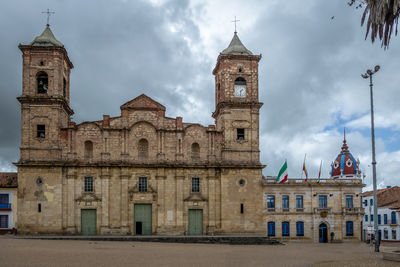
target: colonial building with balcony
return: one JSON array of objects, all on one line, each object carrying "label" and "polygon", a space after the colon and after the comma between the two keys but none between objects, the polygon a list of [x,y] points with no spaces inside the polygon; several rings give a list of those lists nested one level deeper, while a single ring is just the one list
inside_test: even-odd
[{"label": "colonial building with balcony", "polygon": [[17,173],[13,172],[4,172],[0,174],[0,234],[11,233],[15,233],[17,225],[17,185],[18,187],[17,179]]},{"label": "colonial building with balcony", "polygon": [[374,223],[376,219],[378,224],[378,234],[382,242],[400,242],[400,226],[399,222],[400,218],[400,187],[396,186],[392,187],[388,187],[377,191],[377,203],[378,207],[377,218],[374,217],[373,198],[373,191],[369,191],[362,194],[362,202],[365,212],[363,220],[363,240],[370,240],[374,235]]},{"label": "colonial building with balcony", "polygon": [[342,150],[336,160],[332,163],[331,178],[319,179],[290,179],[285,183],[276,183],[276,177],[263,177],[263,214],[268,236],[285,240],[299,240],[317,242],[359,241],[361,237],[361,225],[363,214],[363,209],[361,205],[361,195],[364,185],[360,179],[359,162],[355,161],[349,150],[344,139]]}]

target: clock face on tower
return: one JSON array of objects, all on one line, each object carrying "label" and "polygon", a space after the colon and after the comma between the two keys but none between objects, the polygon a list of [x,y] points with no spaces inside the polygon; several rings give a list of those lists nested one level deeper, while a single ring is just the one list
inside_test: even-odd
[{"label": "clock face on tower", "polygon": [[246,97],[246,85],[235,85],[235,97]]}]

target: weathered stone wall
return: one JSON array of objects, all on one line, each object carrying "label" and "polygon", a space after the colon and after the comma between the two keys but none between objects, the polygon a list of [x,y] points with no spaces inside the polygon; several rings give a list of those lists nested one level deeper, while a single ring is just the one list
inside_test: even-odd
[{"label": "weathered stone wall", "polygon": [[[363,185],[359,179],[335,180],[327,179],[327,183],[316,183],[316,179],[309,182],[297,180],[289,180],[289,183],[280,184],[272,183],[264,183],[263,198],[264,227],[267,229],[267,222],[275,222],[276,238],[308,240],[314,242],[319,242],[319,225],[324,222],[328,228],[328,240],[331,240],[330,232],[334,232],[334,239],[344,241],[361,240],[361,223],[363,216],[363,210],[360,204],[361,193]],[[282,222],[290,222],[290,237],[282,237]],[[304,236],[297,236],[296,229],[296,221],[304,221]],[[327,195],[327,209],[319,209],[319,195]],[[354,236],[346,236],[346,221],[352,221],[354,226],[353,230]],[[275,196],[275,209],[267,209],[267,195]],[[346,208],[346,195],[353,195],[353,208],[349,209]],[[303,209],[297,209],[296,204],[296,196],[303,196]],[[289,210],[284,210],[282,200],[285,195],[289,196]]]}]

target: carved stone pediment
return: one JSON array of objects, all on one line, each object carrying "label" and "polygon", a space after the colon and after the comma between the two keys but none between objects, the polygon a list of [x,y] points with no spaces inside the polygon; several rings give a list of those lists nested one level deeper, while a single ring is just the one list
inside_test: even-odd
[{"label": "carved stone pediment", "polygon": [[98,202],[102,201],[101,196],[94,193],[82,193],[81,196],[77,197],[75,200],[75,201],[80,202]]},{"label": "carved stone pediment", "polygon": [[193,193],[188,196],[188,197],[183,200],[185,201],[208,201],[208,199],[199,193]]},{"label": "carved stone pediment", "polygon": [[130,201],[133,201],[133,198],[134,194],[151,194],[153,195],[153,199],[155,199],[157,195],[157,191],[150,185],[148,185],[147,190],[147,192],[139,192],[139,189],[138,184],[133,185],[135,186],[129,188],[128,191]]}]

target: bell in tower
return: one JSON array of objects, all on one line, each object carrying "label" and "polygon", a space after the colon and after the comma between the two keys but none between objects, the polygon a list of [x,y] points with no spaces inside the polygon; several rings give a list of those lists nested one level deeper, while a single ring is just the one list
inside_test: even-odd
[{"label": "bell in tower", "polygon": [[23,74],[22,94],[17,98],[21,105],[21,160],[41,160],[61,158],[61,147],[59,135],[60,129],[67,126],[73,111],[70,107],[70,92],[69,88],[70,72],[73,67],[66,50],[61,42],[56,39],[50,28],[49,24],[47,24],[42,34],[38,36],[30,43],[26,45],[19,44],[19,48],[22,52],[23,66]]}]

